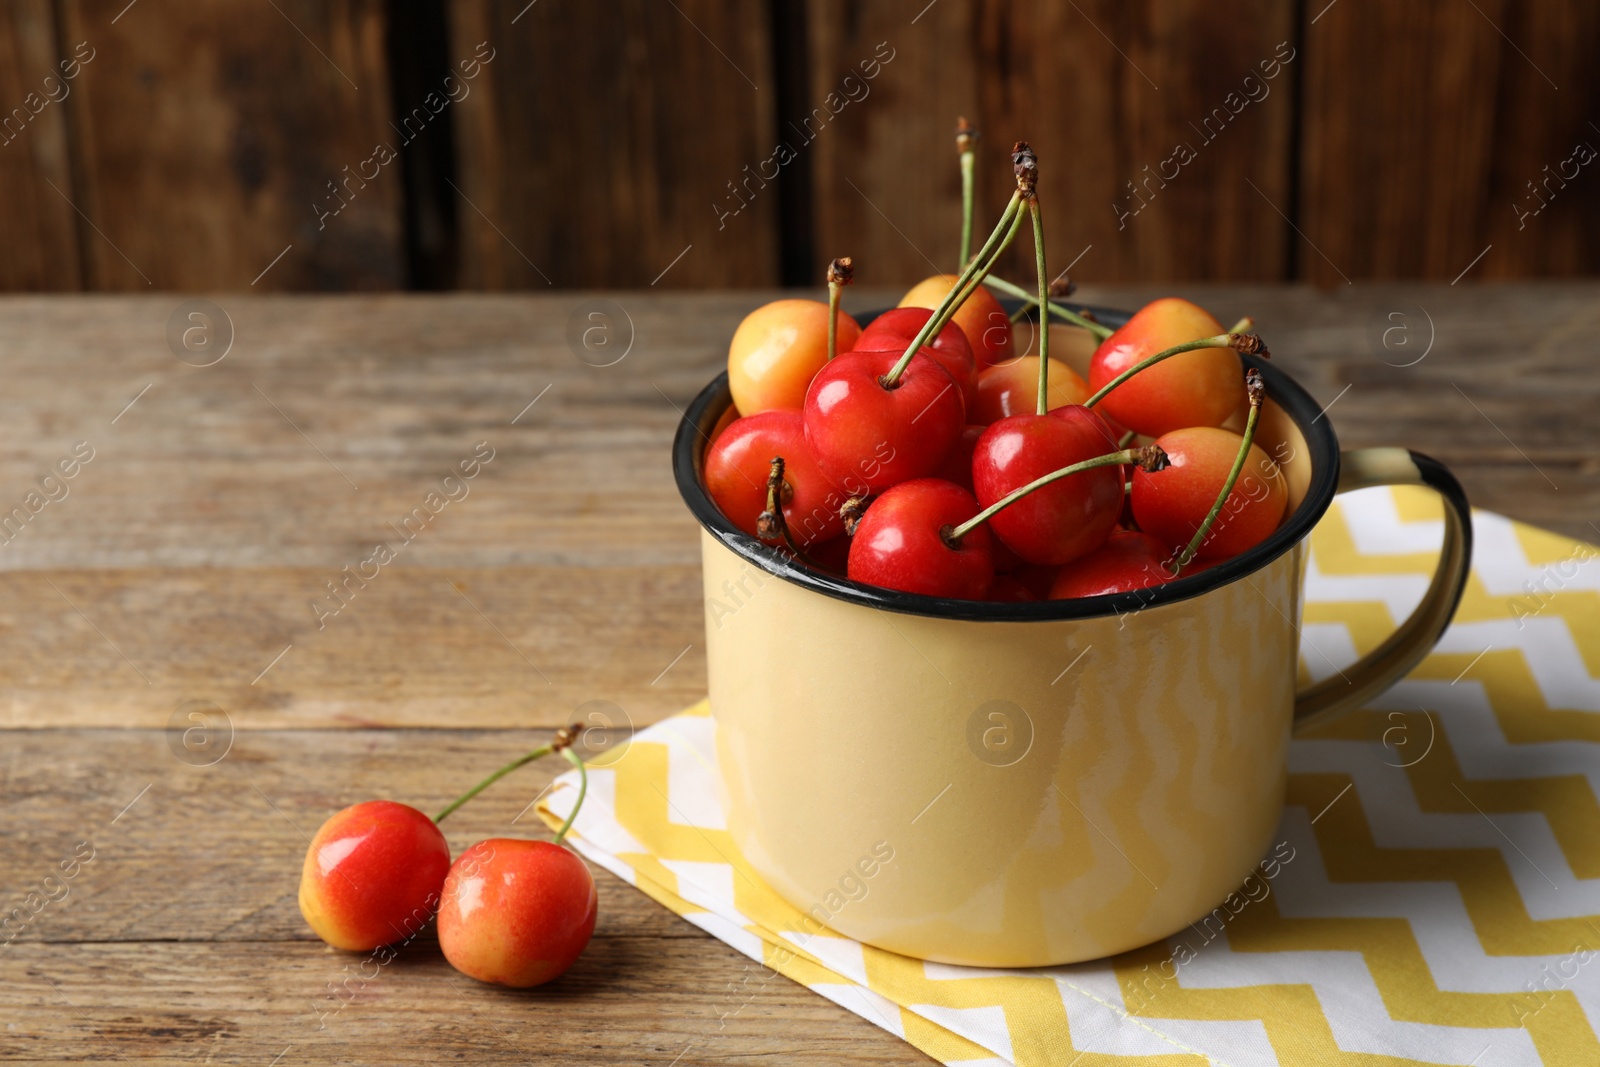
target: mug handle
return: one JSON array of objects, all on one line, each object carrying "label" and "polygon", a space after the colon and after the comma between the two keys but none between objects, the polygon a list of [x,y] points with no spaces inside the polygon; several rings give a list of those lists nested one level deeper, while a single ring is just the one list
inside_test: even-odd
[{"label": "mug handle", "polygon": [[1444,465],[1428,456],[1397,447],[1349,450],[1342,453],[1338,493],[1382,485],[1419,485],[1434,489],[1445,501],[1443,546],[1431,584],[1418,606],[1390,637],[1344,672],[1314,684],[1296,695],[1292,729],[1297,733],[1361,705],[1401,679],[1429,653],[1449,623],[1462,596],[1470,573],[1472,538],[1470,507],[1460,483]]}]

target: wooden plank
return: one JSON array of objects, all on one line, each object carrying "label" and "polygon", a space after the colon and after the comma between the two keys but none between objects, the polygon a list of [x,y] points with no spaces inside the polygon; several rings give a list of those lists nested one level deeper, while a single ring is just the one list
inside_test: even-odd
[{"label": "wooden plank", "polygon": [[[429,567],[396,561],[368,582],[348,578],[335,560],[320,568],[158,568],[118,570],[0,572],[0,670],[9,681],[7,726],[105,725],[159,727],[188,700],[214,701],[242,730],[290,725],[332,729],[365,725],[556,726],[581,718],[599,700],[617,727],[649,725],[705,695],[704,625],[698,565],[631,567]],[[329,580],[340,586],[343,603],[327,590]]]},{"label": "wooden plank", "polygon": [[74,113],[78,156],[77,205],[98,230],[84,238],[88,288],[106,290],[383,289],[403,283],[400,164],[374,152],[380,142],[398,148],[399,135],[392,129],[384,35],[384,6],[376,0],[280,0],[273,4],[196,3],[126,5],[125,0],[62,0],[67,38],[90,41],[99,54],[80,79]]},{"label": "wooden plank", "polygon": [[64,45],[56,35],[51,0],[19,0],[0,9],[0,164],[0,245],[6,252],[0,259],[0,291],[81,289],[77,218],[68,199],[72,190],[66,103],[71,99],[83,69],[81,60],[98,58],[92,45],[79,52],[77,40]]},{"label": "wooden plank", "polygon": [[[1577,0],[1535,5],[1489,2],[1465,4],[1436,0],[1408,5],[1341,4],[1329,7],[1307,27],[1301,227],[1308,243],[1300,246],[1299,275],[1321,284],[1340,284],[1351,278],[1489,279],[1594,272],[1600,264],[1594,219],[1600,203],[1600,178],[1572,157],[1576,144],[1587,143],[1591,160],[1600,160],[1600,138],[1588,105],[1600,84],[1592,58],[1600,39],[1600,10]],[[1316,17],[1324,3],[1309,0],[1303,9]]]},{"label": "wooden plank", "polygon": [[[498,52],[477,87],[479,98],[458,116],[462,287],[485,289],[648,286],[681,287],[772,285],[778,281],[777,192],[746,174],[773,153],[774,80],[768,7],[731,0],[686,0],[671,5],[639,0],[613,4],[548,3],[529,5],[523,0],[463,0],[451,6],[453,48],[460,51],[487,39]],[[735,201],[728,188],[748,181],[750,191]]]},{"label": "wooden plank", "polygon": [[[361,799],[386,795],[435,810],[490,769],[549,738],[548,732],[388,731],[252,733],[216,765],[195,768],[176,761],[161,731],[42,731],[13,732],[5,749],[0,882],[22,897],[87,840],[94,850],[70,880],[45,886],[54,897],[0,949],[0,1020],[8,1062],[205,1057],[228,1063],[284,1063],[367,1062],[379,1048],[384,1063],[428,1063],[455,1056],[479,1063],[627,1064],[680,1062],[917,1064],[929,1061],[899,1039],[750,961],[596,867],[600,912],[594,940],[567,977],[536,991],[505,991],[463,978],[442,958],[430,927],[383,969],[317,943],[298,913],[295,897],[305,838],[330,811]],[[549,836],[532,815],[517,816],[565,764],[547,760],[523,769],[446,822],[453,851],[486,836]]]},{"label": "wooden plank", "polygon": [[[1014,185],[1008,155],[1013,140],[1028,139],[1039,153],[1050,260],[1058,271],[1079,256],[1073,276],[1108,282],[1160,279],[1267,280],[1284,276],[1287,224],[1265,201],[1288,210],[1294,67],[1291,12],[1282,5],[1252,0],[1119,3],[934,5],[913,2],[850,4],[838,0],[811,8],[811,107],[831,110],[828,93],[850,93],[845,77],[854,75],[859,100],[847,102],[806,148],[816,168],[817,268],[831,256],[853,254],[863,282],[904,283],[956,265],[960,185],[952,137],[956,115],[965,114],[980,128],[980,228],[986,234]],[[1032,273],[1031,242],[1023,237],[1001,270],[1015,279]],[[889,59],[869,82],[861,79],[880,49]],[[1263,80],[1262,62],[1277,76]]]}]

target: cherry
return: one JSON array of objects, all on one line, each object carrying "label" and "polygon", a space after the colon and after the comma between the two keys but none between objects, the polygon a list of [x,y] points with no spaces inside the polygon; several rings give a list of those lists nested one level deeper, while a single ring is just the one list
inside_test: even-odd
[{"label": "cherry", "polygon": [[1113,532],[1099,549],[1062,567],[1057,574],[1049,592],[1052,599],[1085,597],[1131,591],[1164,584],[1175,576],[1166,568],[1171,556],[1163,542],[1148,534],[1135,531],[1119,530]]},{"label": "cherry", "polygon": [[[987,425],[1011,415],[1036,411],[1039,356],[1023,356],[1005,364],[984,369],[978,376],[976,404],[968,409],[971,422]],[[1081,377],[1067,365],[1051,357],[1048,372],[1049,408],[1053,409],[1071,404],[1081,405],[1091,393]]]},{"label": "cherry", "polygon": [[[997,299],[989,289],[980,285],[956,309],[951,320],[961,331],[969,342],[979,369],[1006,362],[1013,354],[1013,333],[1010,319]],[[935,308],[954,289],[958,279],[957,275],[939,274],[919,282],[901,298],[899,308]]]},{"label": "cherry", "polygon": [[438,918],[438,939],[445,956],[457,970],[480,981],[519,988],[536,986],[561,976],[580,955],[592,936],[598,910],[595,882],[583,860],[566,848],[546,841],[496,838],[473,844],[452,864],[444,884]]},{"label": "cherry", "polygon": [[[1171,467],[1156,479],[1136,470],[1133,475],[1132,507],[1140,527],[1174,549],[1193,539],[1212,510],[1241,449],[1243,436],[1213,427],[1191,427],[1161,435],[1156,442],[1170,457]],[[1288,494],[1284,477],[1264,451],[1252,443],[1245,451],[1244,471],[1228,494],[1210,530],[1194,552],[1201,559],[1226,559],[1245,551],[1268,537],[1281,522]]]},{"label": "cherry", "polygon": [[986,428],[982,425],[968,424],[963,429],[948,451],[935,476],[972,491],[972,459],[976,442]]},{"label": "cherry", "polygon": [[[781,299],[758,308],[743,319],[731,341],[728,360],[729,386],[739,413],[749,415],[768,410],[801,410],[811,377],[828,361],[828,330],[833,317],[827,304],[805,299]],[[838,347],[845,350],[853,346],[861,330],[853,318],[841,312],[837,320]]]},{"label": "cherry", "polygon": [[[907,357],[891,352],[850,352],[827,364],[813,379],[804,404],[805,437],[820,468],[852,495],[878,492],[902,481],[927,475],[936,470],[965,423],[965,409],[960,390],[938,361],[919,351]],[[888,377],[899,369],[898,379]]]},{"label": "cherry", "polygon": [[910,593],[973,600],[984,598],[994,577],[989,532],[979,526],[956,540],[949,531],[978,512],[977,500],[962,487],[936,478],[919,478],[895,485],[873,501],[856,527],[850,546],[848,576],[851,580]]},{"label": "cherry", "polygon": [[[1084,471],[1053,482],[996,514],[990,521],[996,536],[1025,561],[1045,565],[1063,564],[1098,548],[1116,525],[1121,510],[1123,486],[1121,467],[1107,466]],[[992,423],[979,440],[974,451],[973,476],[977,499],[987,508],[1046,474],[1102,455],[1116,448],[1116,438],[1108,426],[1091,410],[1076,405],[1054,409],[1046,415],[1017,414]]]},{"label": "cherry", "polygon": [[762,536],[758,522],[767,505],[767,481],[771,459],[782,456],[785,463],[782,508],[789,532],[799,546],[808,546],[838,536],[844,527],[837,511],[847,496],[824,475],[806,442],[803,416],[797,411],[768,411],[736,419],[714,442],[705,454],[704,485],[725,516],[750,536]]},{"label": "cherry", "polygon": [[325,820],[312,840],[303,863],[298,899],[301,913],[316,934],[329,945],[345,950],[366,951],[411,937],[434,915],[450,863],[449,845],[433,820],[417,809],[389,800],[373,800],[347,807]]},{"label": "cherry", "polygon": [[1039,599],[1026,583],[1013,575],[996,573],[985,599],[1000,602],[1033,602]]},{"label": "cherry", "polygon": [[[901,307],[884,312],[865,327],[854,345],[854,351],[875,351],[894,350],[897,356],[902,354],[932,316],[932,310],[919,307]],[[969,409],[976,397],[978,371],[968,339],[953,321],[945,324],[930,345],[925,344],[922,350],[941,364],[961,389],[965,403]]]},{"label": "cherry", "polygon": [[[1191,426],[1220,426],[1238,408],[1243,395],[1241,358],[1230,348],[1210,347],[1178,354],[1137,374],[1105,395],[1102,402],[1107,415],[1119,423],[1147,436],[1157,437],[1170,431]],[[1149,357],[1173,346],[1223,333],[1220,323],[1205,310],[1181,298],[1162,298],[1147,305],[1099,345],[1090,363],[1089,387],[1102,391],[1111,381]]]},{"label": "cherry", "polygon": [[839,536],[820,543],[806,546],[807,561],[818,569],[841,576],[847,576],[847,564],[850,542],[849,537]]}]

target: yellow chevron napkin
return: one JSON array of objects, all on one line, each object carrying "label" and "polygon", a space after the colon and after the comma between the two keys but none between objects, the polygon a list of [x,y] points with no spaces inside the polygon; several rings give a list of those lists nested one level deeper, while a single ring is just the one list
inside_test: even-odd
[{"label": "yellow chevron napkin", "polygon": [[[704,702],[646,730],[591,771],[589,796],[570,838],[584,855],[765,967],[719,1002],[722,1016],[738,1014],[775,971],[887,1029],[943,1063],[973,1065],[1158,1065],[1447,1064],[1493,1067],[1600,1064],[1600,570],[1599,549],[1479,511],[1473,576],[1453,625],[1420,668],[1369,706],[1292,743],[1287,804],[1271,863],[1242,886],[1229,919],[1111,959],[1043,970],[987,970],[926,963],[821,932],[762,884],[731,843],[717,797],[713,721]],[[1341,496],[1312,536],[1303,631],[1302,682],[1325,677],[1381,642],[1422,596],[1443,530],[1437,500],[1423,490],[1382,488]],[[568,773],[540,804],[545,821],[558,825],[576,800],[576,776]]]}]

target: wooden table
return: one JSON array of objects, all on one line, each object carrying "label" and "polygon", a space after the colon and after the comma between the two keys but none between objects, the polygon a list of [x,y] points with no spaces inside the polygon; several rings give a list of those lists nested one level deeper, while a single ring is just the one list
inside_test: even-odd
[{"label": "wooden table", "polygon": [[[306,837],[335,808],[382,795],[434,809],[506,757],[542,742],[586,700],[611,701],[642,727],[699,698],[705,687],[696,530],[674,492],[666,454],[681,408],[718,367],[738,318],[769,294],[679,294],[611,293],[632,324],[633,347],[611,367],[583,363],[566,341],[602,295],[219,298],[234,328],[233,346],[219,363],[167,342],[177,296],[0,300],[0,516],[28,504],[37,479],[84,440],[94,455],[1,545],[0,660],[10,692],[0,750],[0,893],[20,914],[0,940],[0,1059],[247,1063],[424,1062],[674,1063],[925,1063],[909,1046],[787,981],[743,983],[760,969],[601,871],[599,928],[587,954],[561,983],[522,994],[482,986],[455,974],[426,935],[376,978],[363,981],[305,928],[294,899]],[[1593,438],[1600,387],[1600,283],[1493,287],[1219,288],[1193,291],[1225,321],[1252,312],[1279,360],[1325,403],[1347,446],[1404,442],[1451,463],[1477,504],[1574,535],[1595,538],[1600,469]],[[326,588],[367,557],[482,441],[494,456],[377,576],[333,601]],[[545,832],[525,809],[558,767],[541,764],[494,789],[447,824],[453,849],[487,835]],[[211,707],[215,763],[182,746],[188,712]],[[45,880],[85,840],[94,856],[66,883]],[[1125,306],[1155,293],[1108,288],[1082,297]],[[856,307],[883,303],[887,294],[850,293]]]}]

